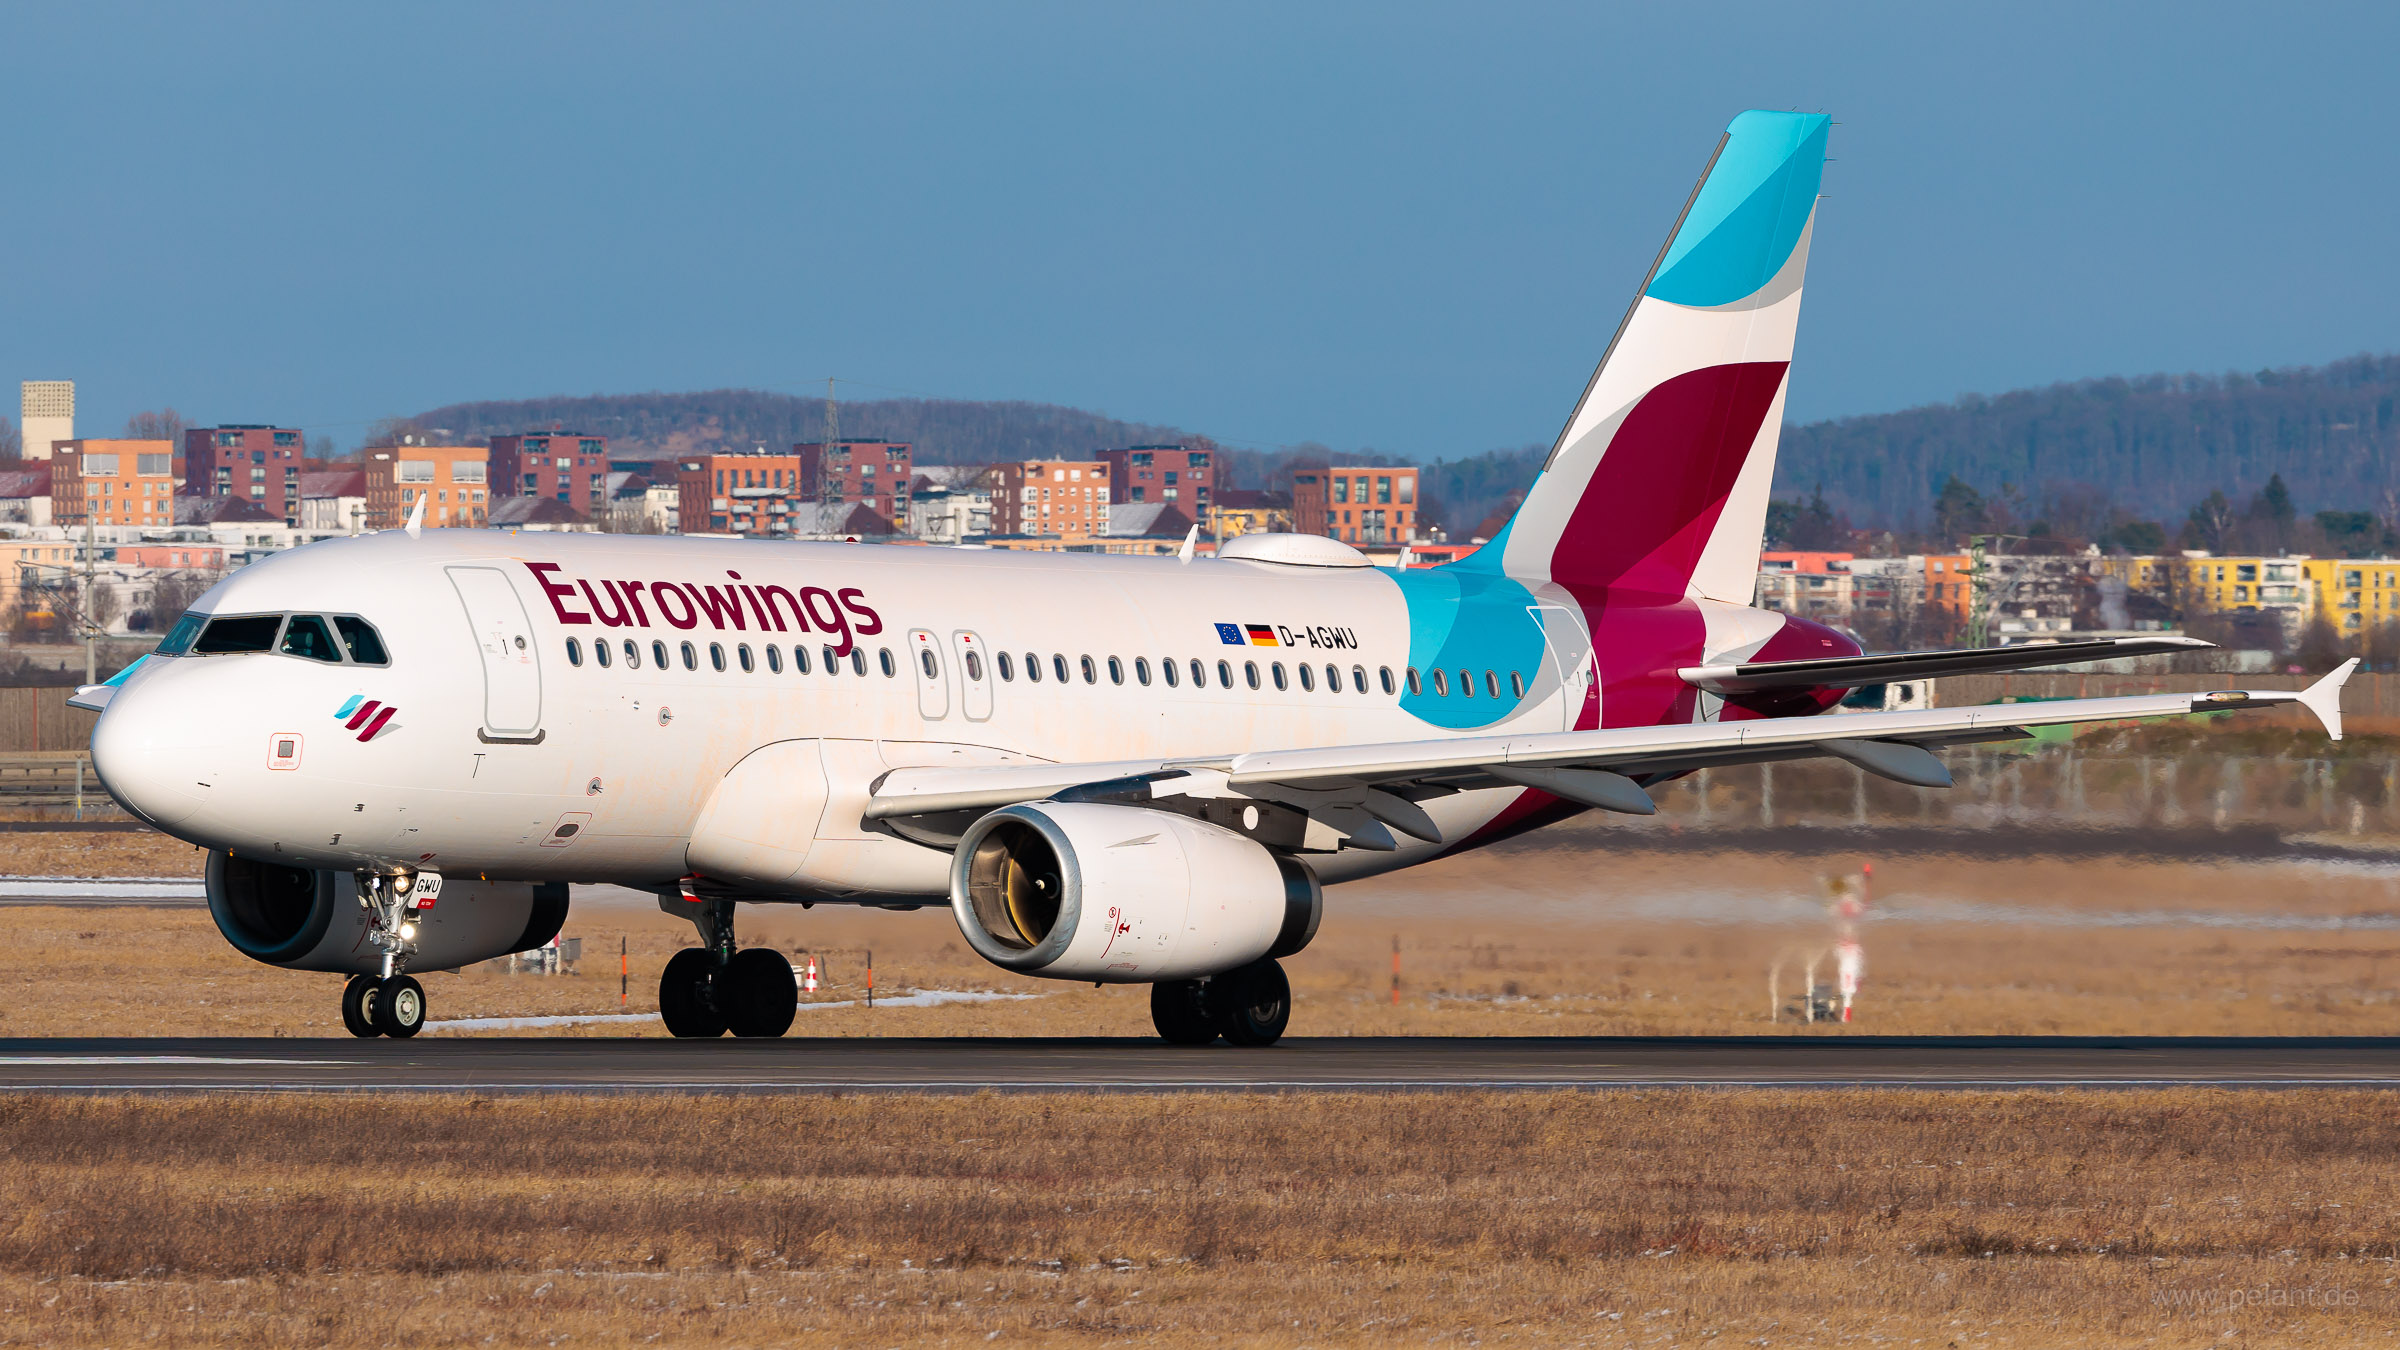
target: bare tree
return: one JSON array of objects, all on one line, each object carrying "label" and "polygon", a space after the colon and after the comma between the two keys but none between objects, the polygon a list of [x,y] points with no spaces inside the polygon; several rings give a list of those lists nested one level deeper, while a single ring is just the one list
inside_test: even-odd
[{"label": "bare tree", "polygon": [[184,570],[165,573],[156,580],[151,603],[154,627],[165,629],[193,605],[219,578],[212,572]]},{"label": "bare tree", "polygon": [[138,412],[128,419],[124,435],[130,439],[167,440],[180,447],[187,424],[182,415],[170,406],[159,410]]},{"label": "bare tree", "polygon": [[0,416],[0,461],[16,461],[22,458],[22,441],[20,432],[15,423],[4,416]]},{"label": "bare tree", "polygon": [[378,448],[399,445],[412,437],[422,440],[426,430],[412,418],[395,417],[378,420],[371,425],[363,443],[364,448]]},{"label": "bare tree", "polygon": [[310,456],[319,460],[330,461],[338,457],[339,453],[334,439],[329,433],[320,433],[309,438],[308,451]]}]

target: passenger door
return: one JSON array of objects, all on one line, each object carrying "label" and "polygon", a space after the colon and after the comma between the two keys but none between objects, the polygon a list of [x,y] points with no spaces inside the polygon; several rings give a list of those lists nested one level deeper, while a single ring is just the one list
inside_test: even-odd
[{"label": "passenger door", "polygon": [[979,635],[963,629],[953,634],[953,656],[960,686],[963,717],[972,721],[987,721],[992,713],[993,699],[989,656]]},{"label": "passenger door", "polygon": [[480,653],[485,684],[482,741],[539,743],[544,736],[541,725],[542,695],[537,646],[526,611],[507,575],[497,567],[455,566],[446,569],[464,607]]},{"label": "passenger door", "polygon": [[925,630],[912,630],[909,635],[909,657],[916,681],[920,713],[928,721],[945,719],[949,709],[949,690],[943,650],[933,634]]}]

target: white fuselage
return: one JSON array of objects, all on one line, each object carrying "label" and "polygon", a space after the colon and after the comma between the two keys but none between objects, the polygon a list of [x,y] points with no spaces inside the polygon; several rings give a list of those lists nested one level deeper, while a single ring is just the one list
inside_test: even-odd
[{"label": "white fuselage", "polygon": [[[296,613],[361,616],[381,633],[389,665],[332,664],[279,653],[152,657],[121,684],[95,730],[95,761],[113,794],[164,830],[203,845],[318,869],[436,870],[455,876],[669,886],[688,872],[692,834],[730,770],[762,748],[807,741],[826,781],[791,791],[790,837],[820,840],[839,885],[794,885],[789,898],[937,898],[947,890],[948,854],[858,818],[874,779],[897,766],[1192,756],[1574,726],[1592,678],[1588,647],[1555,623],[1551,639],[1508,645],[1507,666],[1452,667],[1438,727],[1403,704],[1412,642],[1411,610],[1392,574],[1371,568],[930,548],[446,530],[329,541],[249,567],[212,590],[196,609],[212,616]],[[1448,842],[1379,853],[1345,850],[1313,860],[1328,882],[1422,861],[1468,838],[1521,792],[1466,792],[1427,803]],[[1543,631],[1532,612],[1492,620]],[[1253,640],[1252,625],[1273,629],[1274,646]],[[827,660],[847,640],[858,656]]]}]

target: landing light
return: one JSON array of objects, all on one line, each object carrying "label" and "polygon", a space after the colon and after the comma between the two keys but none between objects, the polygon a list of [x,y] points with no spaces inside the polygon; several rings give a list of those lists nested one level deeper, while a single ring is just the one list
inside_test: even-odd
[{"label": "landing light", "polygon": [[413,940],[417,933],[417,926],[412,923],[403,923],[399,929],[399,936],[404,940]]}]

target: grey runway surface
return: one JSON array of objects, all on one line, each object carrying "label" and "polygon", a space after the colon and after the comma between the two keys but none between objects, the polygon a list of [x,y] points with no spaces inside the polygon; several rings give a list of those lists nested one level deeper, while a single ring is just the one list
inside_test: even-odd
[{"label": "grey runway surface", "polygon": [[660,1092],[1350,1090],[1711,1087],[1716,1088],[1898,1087],[1928,1089],[2344,1086],[2400,1089],[2400,1038],[1899,1038],[1790,1036],[1674,1039],[1538,1038],[1294,1038],[1266,1050],[1176,1048],[1148,1039],[786,1039],[770,1041],[565,1038],[375,1040],[145,1039],[0,1040],[0,1091],[627,1091]]}]

